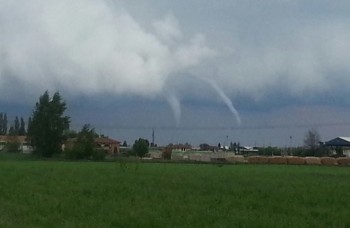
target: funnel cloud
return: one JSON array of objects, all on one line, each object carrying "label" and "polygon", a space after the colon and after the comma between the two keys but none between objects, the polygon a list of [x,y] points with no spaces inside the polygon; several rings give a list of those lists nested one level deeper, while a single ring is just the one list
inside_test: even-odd
[{"label": "funnel cloud", "polygon": [[181,105],[179,99],[173,94],[172,94],[167,97],[167,100],[173,112],[176,123],[176,126],[179,126],[181,118]]},{"label": "funnel cloud", "polygon": [[235,107],[233,106],[232,102],[219,86],[214,81],[207,79],[203,81],[207,82],[215,91],[216,91],[220,98],[232,113],[235,117],[238,125],[241,125],[241,119],[239,114]]}]

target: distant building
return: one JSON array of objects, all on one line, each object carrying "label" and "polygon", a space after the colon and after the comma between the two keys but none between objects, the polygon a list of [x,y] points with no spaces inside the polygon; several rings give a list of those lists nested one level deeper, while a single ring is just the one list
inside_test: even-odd
[{"label": "distant building", "polygon": [[184,144],[170,144],[167,146],[173,150],[182,151],[188,151],[192,150],[192,146],[190,144],[186,143]]},{"label": "distant building", "polygon": [[106,137],[97,137],[99,138],[95,138],[95,142],[98,148],[104,149],[105,150],[110,154],[118,154],[120,150],[120,142],[116,140]]},{"label": "distant building", "polygon": [[18,143],[19,145],[19,151],[23,153],[32,153],[33,149],[27,137],[28,136],[14,136],[4,135],[0,135],[0,151],[2,151],[5,147],[7,143]]},{"label": "distant building", "polygon": [[348,157],[350,157],[350,137],[338,137],[324,143],[325,146],[330,147],[333,153],[334,153],[335,155],[337,150],[341,150],[344,155]]},{"label": "distant building", "polygon": [[247,146],[240,146],[239,148],[239,152],[244,155],[252,156],[253,155],[258,155],[259,151],[259,149],[255,147]]},{"label": "distant building", "polygon": [[[109,154],[114,155],[119,154],[120,150],[120,145],[121,143],[119,141],[112,139],[108,137],[98,137],[94,139],[94,140],[96,147],[96,149],[102,149],[108,152]],[[65,149],[73,148],[74,145],[77,140],[77,138],[71,138],[66,141],[64,148]]]}]

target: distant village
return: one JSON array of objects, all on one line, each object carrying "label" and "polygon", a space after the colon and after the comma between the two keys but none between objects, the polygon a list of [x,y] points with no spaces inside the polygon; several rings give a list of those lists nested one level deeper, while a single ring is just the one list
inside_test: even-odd
[{"label": "distant village", "polygon": [[144,160],[162,160],[185,161],[210,162],[219,162],[232,161],[245,163],[249,158],[262,157],[270,157],[272,161],[287,162],[287,157],[309,157],[320,158],[324,157],[336,159],[334,158],[350,157],[350,137],[336,137],[325,142],[321,142],[319,134],[316,130],[309,130],[305,135],[304,142],[304,146],[283,148],[273,147],[254,147],[240,144],[239,142],[232,142],[227,145],[211,145],[205,142],[197,146],[192,145],[188,143],[178,144],[169,143],[168,145],[159,146],[155,141],[154,130],[152,133],[152,137],[151,141],[140,138],[134,142],[129,144],[124,140],[122,144],[120,139],[114,139],[104,135],[97,134],[94,129],[87,124],[84,125],[80,131],[69,130],[70,118],[64,115],[66,109],[66,105],[57,91],[51,98],[47,90],[39,99],[35,106],[32,116],[28,118],[27,122],[21,117],[16,116],[13,122],[8,121],[7,114],[2,112],[0,114],[0,152],[7,153],[15,153],[30,154],[35,153],[40,156],[46,157],[50,157],[56,154],[64,154],[66,158],[77,159],[97,159],[127,157],[137,157]]},{"label": "distant village", "polygon": [[[149,150],[142,159],[160,159],[183,160],[211,161],[217,159],[219,160],[239,155],[246,157],[253,156],[313,156],[320,157],[324,156],[337,157],[350,157],[350,137],[337,137],[326,142],[321,142],[314,148],[309,148],[305,145],[304,147],[290,148],[266,147],[260,147],[244,146],[237,143],[230,143],[230,145],[226,146],[220,144],[216,145],[211,145],[204,143],[197,146],[193,146],[187,143],[181,144],[173,144],[171,143],[165,146],[158,146],[154,141],[148,144]],[[109,156],[127,157],[132,156],[132,145],[130,145],[125,141],[122,142],[103,135],[99,135],[94,138],[94,142],[96,149],[104,150]],[[3,152],[8,148],[7,145],[12,145],[12,148],[21,153],[28,154],[33,153],[33,146],[32,146],[29,138],[25,135],[0,135],[0,151]],[[71,148],[76,140],[76,138],[68,138],[62,145],[62,151],[66,150],[67,148]],[[165,151],[170,151],[170,156],[164,155]],[[13,146],[15,143],[15,149]]]}]

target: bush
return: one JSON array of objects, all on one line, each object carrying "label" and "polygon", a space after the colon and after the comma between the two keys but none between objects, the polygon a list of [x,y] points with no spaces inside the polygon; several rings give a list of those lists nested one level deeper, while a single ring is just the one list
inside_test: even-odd
[{"label": "bush", "polygon": [[67,159],[70,159],[77,160],[86,158],[85,152],[82,150],[80,150],[76,148],[72,149],[66,150],[65,149],[64,154]]},{"label": "bush", "polygon": [[106,151],[104,150],[99,149],[95,149],[92,154],[92,159],[96,161],[100,161],[104,160],[106,155]]},{"label": "bush", "polygon": [[308,152],[309,154],[308,150],[302,147],[299,147],[295,148],[291,148],[290,153],[290,155],[295,156],[303,156],[301,157],[307,156]]},{"label": "bush", "polygon": [[137,140],[135,140],[135,142],[133,146],[133,152],[138,155],[136,156],[142,157],[149,152],[149,144],[148,140],[140,138]]},{"label": "bush", "polygon": [[264,148],[260,148],[258,154],[264,156],[280,156],[282,153],[282,149],[275,147],[269,147],[271,146]]},{"label": "bush", "polygon": [[91,154],[87,154],[85,150],[84,149],[80,149],[76,147],[70,150],[65,150],[64,154],[65,156],[65,158],[73,160],[87,159],[91,160],[100,161],[104,160],[106,156],[106,151],[101,149],[97,149],[93,150]]},{"label": "bush", "polygon": [[6,143],[6,144],[4,148],[4,151],[7,152],[16,153],[20,152],[20,143],[18,142],[10,142]]},{"label": "bush", "polygon": [[166,147],[162,152],[162,158],[166,160],[171,160],[172,150],[172,148],[170,147]]},{"label": "bush", "polygon": [[137,156],[135,152],[130,148],[121,148],[120,151],[119,156],[122,157],[132,157]]}]

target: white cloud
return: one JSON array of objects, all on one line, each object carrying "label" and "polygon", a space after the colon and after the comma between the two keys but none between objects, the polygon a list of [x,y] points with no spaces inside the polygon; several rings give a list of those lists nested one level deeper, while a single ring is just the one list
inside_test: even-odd
[{"label": "white cloud", "polygon": [[[320,93],[329,92],[334,85],[339,86],[345,82],[350,83],[350,77],[346,74],[350,72],[348,61],[350,57],[350,28],[343,23],[335,21],[333,23],[299,27],[289,36],[281,36],[279,42],[267,42],[257,47],[252,47],[242,42],[237,41],[233,46],[237,48],[235,52],[218,64],[219,71],[216,79],[221,86],[232,95],[239,93],[248,96],[254,97],[260,99],[273,90],[279,90],[282,86],[284,93],[296,97],[301,97],[308,93]],[[337,76],[335,72],[344,72]]]},{"label": "white cloud", "polygon": [[[2,33],[0,37],[1,44],[0,49],[0,80],[4,82],[11,76],[28,90],[62,89],[73,94],[94,94],[98,93],[121,94],[130,94],[144,96],[154,96],[161,95],[168,77],[200,63],[201,59],[211,56],[211,52],[199,34],[189,41],[181,40],[181,32],[175,17],[171,15],[166,16],[164,20],[155,21],[156,32],[152,33],[144,28],[126,11],[122,9],[113,9],[104,1],[91,0],[85,1],[81,0],[73,1],[64,0],[60,1],[38,1],[34,0],[9,2],[4,0],[0,4],[4,7],[0,8],[0,29]],[[1,83],[0,88],[3,92],[5,83]]]},{"label": "white cloud", "polygon": [[[111,2],[94,0],[60,1],[18,0],[12,1],[0,0],[0,81],[0,89],[2,97],[11,96],[16,93],[7,88],[17,86],[30,93],[40,93],[46,89],[54,90],[59,89],[72,94],[98,94],[133,95],[149,97],[166,96],[166,91],[171,90],[183,99],[187,96],[195,96],[207,99],[206,83],[198,83],[188,79],[187,74],[212,80],[227,94],[234,98],[237,94],[258,99],[264,98],[275,90],[282,91],[288,96],[301,97],[311,93],[324,93],[349,82],[350,37],[349,19],[340,12],[349,6],[344,2],[341,7],[333,7],[330,16],[325,13],[329,5],[324,2],[320,3],[319,11],[307,12],[315,5],[299,1],[271,1],[267,4],[237,1],[222,1],[214,5],[210,3],[202,4],[199,11],[186,9],[181,11],[185,6],[194,8],[196,4],[183,2],[161,4],[150,0],[139,8],[124,0],[125,9],[119,7],[122,1]],[[157,15],[170,12],[162,18],[147,18],[143,21],[142,16],[129,13],[129,8],[137,9],[139,13],[146,4]],[[202,13],[207,13],[213,17],[203,17]],[[200,29],[204,31],[205,36],[196,31]],[[299,11],[304,7],[306,11]]]}]

